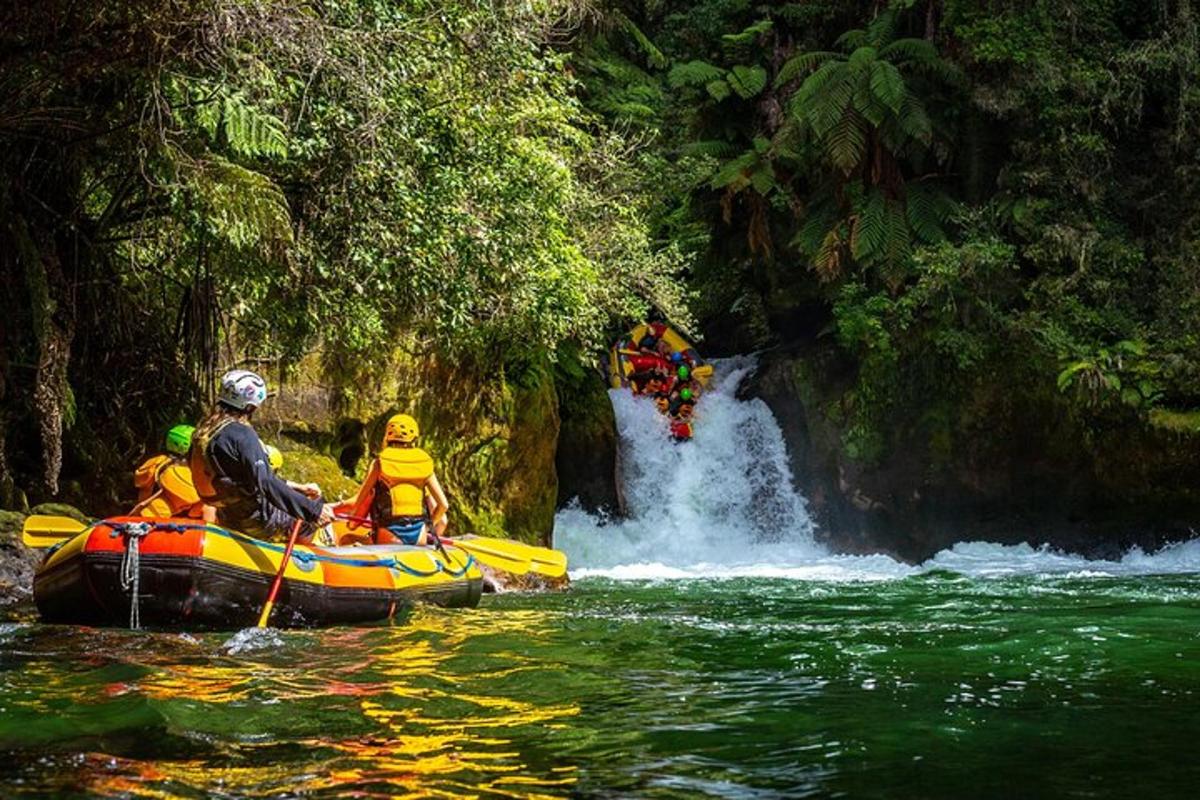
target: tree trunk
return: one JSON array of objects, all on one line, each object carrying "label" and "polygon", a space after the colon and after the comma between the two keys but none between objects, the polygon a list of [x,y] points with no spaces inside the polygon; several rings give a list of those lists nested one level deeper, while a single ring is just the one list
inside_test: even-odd
[{"label": "tree trunk", "polygon": [[40,246],[31,235],[24,219],[18,214],[12,217],[10,227],[25,274],[34,335],[38,346],[37,363],[31,402],[37,419],[42,450],[41,489],[49,496],[57,495],[63,459],[62,443],[64,414],[68,395],[67,371],[74,334],[74,319],[72,293],[61,266],[58,249],[53,241]]}]

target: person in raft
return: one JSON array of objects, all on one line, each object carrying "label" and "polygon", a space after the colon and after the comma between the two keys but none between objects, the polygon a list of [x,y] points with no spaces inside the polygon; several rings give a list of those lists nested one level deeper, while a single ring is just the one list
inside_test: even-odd
[{"label": "person in raft", "polygon": [[138,503],[129,511],[130,516],[141,516],[158,518],[187,517],[198,519],[204,518],[205,507],[195,489],[190,469],[185,462],[191,445],[194,428],[189,425],[180,424],[171,428],[166,435],[165,453],[150,458],[137,468],[134,474],[134,484],[138,491]]},{"label": "person in raft", "polygon": [[[426,544],[429,538],[428,527],[439,530],[448,509],[448,500],[435,473],[432,457],[417,445],[419,430],[416,420],[407,414],[398,414],[390,418],[386,424],[381,451],[373,461],[353,504],[351,516],[357,518],[370,518],[374,528],[373,540],[378,544]],[[433,501],[432,509],[426,506],[427,497]]]},{"label": "person in raft", "polygon": [[296,519],[305,521],[297,540],[308,544],[319,531],[321,541],[332,543],[335,539],[328,527],[334,518],[334,505],[321,503],[321,489],[315,484],[297,484],[280,479],[272,470],[266,448],[251,424],[253,413],[267,398],[267,384],[258,374],[243,370],[234,370],[223,375],[216,405],[194,434],[189,457],[195,487],[202,501],[216,508],[216,522],[247,534],[272,537],[289,535]]}]

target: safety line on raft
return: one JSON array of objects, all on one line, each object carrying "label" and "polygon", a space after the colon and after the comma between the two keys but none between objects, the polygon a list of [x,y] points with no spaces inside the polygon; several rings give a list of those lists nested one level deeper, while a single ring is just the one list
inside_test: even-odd
[{"label": "safety line on raft", "polygon": [[[394,555],[386,559],[367,560],[323,555],[315,553],[293,550],[292,558],[301,563],[323,562],[356,567],[384,567],[400,571],[414,577],[428,578],[443,572],[453,578],[459,578],[467,573],[476,560],[473,554],[464,551],[467,559],[461,569],[455,570],[443,562],[435,560],[436,569],[426,572],[412,567],[396,559]],[[101,521],[92,526],[105,525],[110,528],[110,536],[114,538],[124,534],[127,526],[146,526],[151,530],[158,530],[175,533],[183,533],[189,530],[199,530],[213,533],[263,549],[281,553],[285,550],[284,546],[264,541],[221,527],[202,524],[147,522],[132,522],[109,523]]]}]

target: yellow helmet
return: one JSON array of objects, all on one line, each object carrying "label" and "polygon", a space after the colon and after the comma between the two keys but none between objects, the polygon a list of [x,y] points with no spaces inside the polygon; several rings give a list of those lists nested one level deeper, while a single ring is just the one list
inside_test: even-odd
[{"label": "yellow helmet", "polygon": [[406,414],[396,414],[388,420],[385,430],[383,442],[384,446],[394,443],[409,444],[415,441],[419,435],[419,429],[417,421],[412,417]]},{"label": "yellow helmet", "polygon": [[273,471],[277,471],[283,466],[283,456],[280,450],[275,446],[268,444],[263,444],[268,458],[268,462]]}]

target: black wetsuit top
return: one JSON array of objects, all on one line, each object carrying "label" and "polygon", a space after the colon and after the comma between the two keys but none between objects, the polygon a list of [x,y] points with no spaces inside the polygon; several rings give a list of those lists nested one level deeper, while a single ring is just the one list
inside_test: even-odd
[{"label": "black wetsuit top", "polygon": [[249,425],[233,423],[225,426],[209,442],[207,454],[210,465],[216,473],[213,483],[221,498],[218,514],[221,523],[248,533],[277,528],[285,522],[281,514],[292,519],[300,518],[312,522],[318,519],[323,507],[320,500],[310,498],[291,488],[271,470],[263,444],[255,431]]}]

